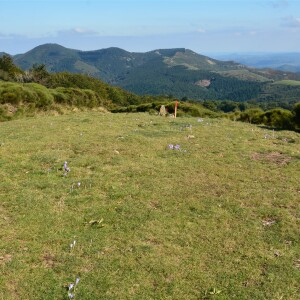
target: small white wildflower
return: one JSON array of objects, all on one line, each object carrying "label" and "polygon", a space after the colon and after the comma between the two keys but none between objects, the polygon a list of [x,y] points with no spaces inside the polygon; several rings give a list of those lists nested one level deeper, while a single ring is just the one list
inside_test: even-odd
[{"label": "small white wildflower", "polygon": [[66,172],[70,172],[70,168],[68,168],[67,163],[67,161],[65,161],[63,167]]},{"label": "small white wildflower", "polygon": [[68,293],[68,295],[69,299],[73,299],[75,295],[71,293]]}]

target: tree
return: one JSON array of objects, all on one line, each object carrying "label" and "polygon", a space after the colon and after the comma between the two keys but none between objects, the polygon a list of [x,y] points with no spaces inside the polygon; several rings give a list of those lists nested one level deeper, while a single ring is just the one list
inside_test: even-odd
[{"label": "tree", "polygon": [[188,101],[188,97],[186,96],[185,96],[181,98],[181,101],[185,102]]},{"label": "tree", "polygon": [[15,66],[11,57],[12,56],[10,56],[6,54],[4,54],[0,59],[0,69],[9,73],[13,72],[13,71],[15,67]]},{"label": "tree", "polygon": [[234,111],[238,109],[238,104],[235,102],[228,100],[224,100],[226,101],[219,102],[217,108],[218,106],[218,109],[223,111],[224,112],[230,112]]},{"label": "tree", "polygon": [[1,69],[3,74],[4,73],[8,74],[8,76],[14,79],[15,79],[18,74],[22,74],[23,72],[22,70],[15,65],[11,56],[6,54],[4,54],[0,59],[0,71]]},{"label": "tree", "polygon": [[45,65],[43,64],[37,65],[39,64],[34,64],[30,70],[29,71],[32,77],[32,80],[37,83],[45,85],[45,84],[49,78],[50,74],[48,72]]}]

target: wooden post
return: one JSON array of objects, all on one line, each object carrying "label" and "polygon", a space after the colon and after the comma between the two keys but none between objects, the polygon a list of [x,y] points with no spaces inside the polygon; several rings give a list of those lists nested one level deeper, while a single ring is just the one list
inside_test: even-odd
[{"label": "wooden post", "polygon": [[178,102],[176,99],[175,105],[174,118],[178,117],[177,116],[177,112]]}]

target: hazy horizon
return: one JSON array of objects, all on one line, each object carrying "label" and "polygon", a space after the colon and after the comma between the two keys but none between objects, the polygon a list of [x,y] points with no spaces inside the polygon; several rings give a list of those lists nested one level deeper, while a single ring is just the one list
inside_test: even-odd
[{"label": "hazy horizon", "polygon": [[251,51],[253,52],[245,51],[231,51],[223,52],[209,51],[197,52],[192,49],[187,48],[183,47],[165,48],[157,48],[145,51],[130,51],[126,49],[120,47],[110,46],[112,47],[107,47],[96,49],[89,49],[83,50],[75,48],[67,47],[62,44],[54,43],[46,43],[38,45],[37,45],[31,48],[26,51],[18,53],[11,53],[4,51],[0,51],[14,56],[15,55],[25,54],[25,53],[30,51],[37,47],[49,44],[56,44],[65,48],[74,50],[79,51],[94,51],[111,48],[119,48],[129,52],[142,53],[149,52],[161,49],[166,49],[183,48],[194,51],[195,52],[201,55],[213,56],[240,55],[258,56],[261,55],[278,55],[289,54],[287,55],[295,54],[299,55],[300,51],[280,51],[276,52],[268,51],[261,52],[263,51]]},{"label": "hazy horizon", "polygon": [[13,55],[24,53],[39,45],[47,43],[56,43],[68,48],[80,50],[95,50],[113,47],[118,47],[131,52],[144,52],[157,49],[176,48],[187,48],[199,53],[281,53],[300,52],[300,2],[295,0],[162,0],[31,0],[27,1],[17,0],[0,0],[1,6],[0,52],[6,52]]}]

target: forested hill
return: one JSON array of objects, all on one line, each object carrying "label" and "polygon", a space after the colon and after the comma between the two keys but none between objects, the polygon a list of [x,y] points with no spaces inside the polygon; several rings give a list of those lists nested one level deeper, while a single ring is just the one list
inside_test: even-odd
[{"label": "forested hill", "polygon": [[34,63],[41,64],[45,64],[47,68],[50,72],[59,72],[64,71],[82,73],[87,73],[95,77],[99,77],[110,83],[117,83],[123,79],[130,73],[138,68],[143,68],[146,72],[152,65],[152,69],[158,62],[162,62],[167,67],[184,66],[189,70],[202,70],[217,71],[234,70],[244,68],[240,65],[232,62],[224,62],[212,59],[183,48],[167,49],[154,50],[146,53],[141,53],[129,52],[119,48],[114,47],[92,51],[81,51],[66,48],[56,44],[47,44],[36,47],[24,54],[16,55],[14,58],[15,63],[25,70],[30,68]]},{"label": "forested hill", "polygon": [[136,53],[113,47],[94,51],[82,51],[66,48],[56,44],[47,44],[36,47],[26,53],[13,56],[14,62],[24,70],[29,69],[34,64],[44,64],[49,72],[59,72],[63,71],[87,74],[140,95],[171,95],[178,98],[186,98],[196,100],[223,100],[246,101],[252,100],[265,101],[286,101],[286,97],[293,102],[297,101],[300,93],[300,87],[296,84],[280,84],[282,80],[300,80],[300,74],[288,73],[266,69],[249,68],[241,64],[230,61],[219,61],[184,48],[168,49],[159,49],[144,53]]}]

